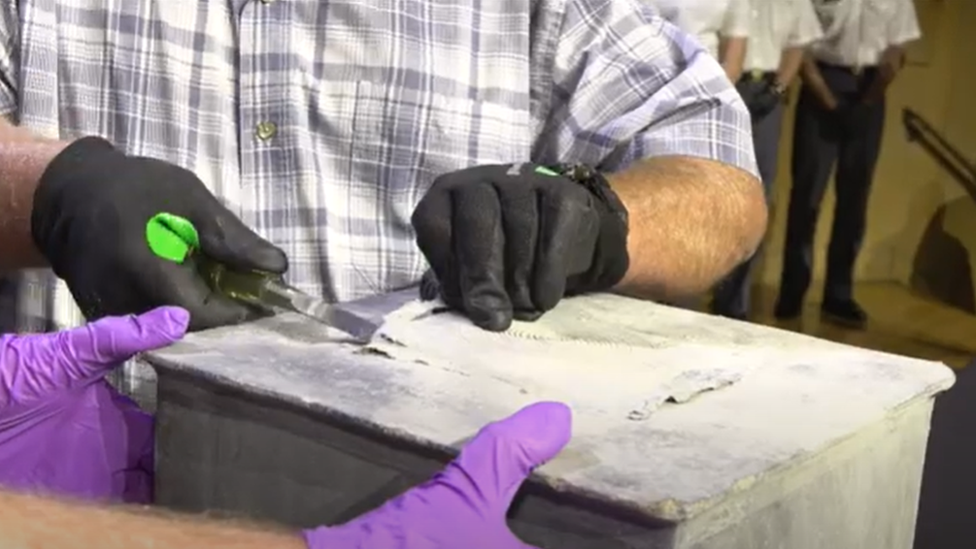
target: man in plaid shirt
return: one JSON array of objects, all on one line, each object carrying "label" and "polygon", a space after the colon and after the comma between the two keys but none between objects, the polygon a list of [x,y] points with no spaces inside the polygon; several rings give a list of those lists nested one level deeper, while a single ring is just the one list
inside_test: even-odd
[{"label": "man in plaid shirt", "polygon": [[233,267],[282,272],[300,289],[335,300],[348,300],[415,284],[429,267],[439,281],[441,298],[487,330],[504,330],[515,319],[534,320],[568,294],[615,289],[651,299],[674,299],[705,290],[754,251],[765,228],[766,210],[754,163],[748,111],[716,62],[699,45],[635,0],[499,0],[493,1],[351,0],[3,0],[0,9],[0,110],[8,122],[0,126],[0,270],[24,269],[0,281],[0,331],[59,330],[93,318],[177,304],[190,312],[191,330],[247,320],[247,309],[209,290],[191,266],[156,257],[146,244],[146,225],[157,212],[173,213],[195,223],[202,252]]},{"label": "man in plaid shirt", "polygon": [[[35,331],[75,326],[86,317],[142,311],[159,304],[179,304],[191,310],[194,328],[237,322],[242,311],[172,278],[146,250],[123,251],[118,230],[141,242],[146,215],[183,208],[201,181],[229,211],[288,255],[288,280],[302,290],[336,300],[348,300],[415,284],[429,262],[449,282],[462,276],[424,255],[410,216],[437,176],[476,166],[530,161],[535,164],[583,163],[605,173],[630,216],[625,253],[601,254],[627,276],[570,284],[569,292],[618,287],[640,296],[668,299],[702,291],[752,252],[765,226],[746,110],[713,60],[694,42],[632,0],[546,0],[486,3],[476,9],[466,3],[328,1],[132,2],[8,0],[0,13],[0,110],[14,125],[0,154],[0,173],[25,221],[35,185],[49,162],[66,144],[84,136],[99,136],[115,147],[106,161],[101,143],[78,143],[71,154],[106,172],[72,164],[68,191],[53,202],[100,210],[97,230],[66,232],[29,236],[28,227],[0,221],[12,237],[0,240],[0,265],[33,253],[37,239],[43,255],[57,255],[53,270],[23,271],[0,282],[0,330]],[[455,295],[454,302],[474,318],[487,309],[538,311],[553,306],[554,297],[529,295],[530,283],[505,283],[534,253],[508,249],[508,265],[485,267],[486,256],[474,257],[469,279],[502,280],[486,289],[466,280],[487,298]],[[232,263],[281,271],[285,260],[268,251],[245,230],[225,235],[227,247],[251,250],[252,257],[223,253]],[[160,159],[185,169],[151,176],[134,156]],[[521,217],[504,213],[517,197],[474,224]],[[441,238],[449,256],[469,255],[458,239]],[[211,201],[193,199],[200,218],[214,218]],[[521,227],[509,241],[537,241]],[[506,326],[514,312],[480,323]],[[424,216],[452,216],[442,209],[426,208]],[[109,195],[112,205],[88,204]],[[472,227],[451,234],[482,234]],[[206,246],[209,227],[199,227]],[[544,285],[559,290],[549,276]]]},{"label": "man in plaid shirt", "polygon": [[[285,259],[241,226],[217,235],[209,222],[229,212],[288,255],[288,281],[304,291],[340,302],[415,284],[429,263],[443,280],[447,300],[485,327],[499,329],[515,318],[533,318],[567,293],[617,288],[638,296],[667,300],[701,292],[753,252],[765,228],[766,212],[756,174],[747,110],[715,61],[699,45],[634,0],[560,0],[453,2],[331,0],[193,1],[4,0],[0,15],[0,111],[9,120],[0,149],[0,196],[4,201],[0,264],[44,266],[43,255],[55,268],[24,271],[0,281],[0,331],[44,331],[76,325],[88,317],[143,311],[155,305],[176,304],[190,309],[193,329],[240,321],[241,308],[210,296],[197,279],[148,253],[143,234],[147,217],[164,210],[195,218],[205,249],[238,266],[283,270]],[[512,176],[515,193],[498,189],[490,204],[472,197],[466,207],[483,215],[454,230],[426,231],[439,220],[475,217],[444,205],[418,210],[420,227],[410,217],[437,177],[491,180],[499,174],[460,174],[467,167],[519,163],[584,163],[603,174],[629,216],[629,234],[562,226],[562,236],[551,239],[536,213],[511,210],[525,189],[556,199],[579,184],[543,190]],[[75,144],[43,190],[45,210],[66,218],[34,215],[59,230],[32,234],[27,223],[35,187],[48,164],[67,144],[85,136],[99,136]],[[591,274],[559,282],[569,267],[544,263],[562,245],[578,250],[574,268]],[[451,235],[485,237],[506,220],[491,249],[472,248]],[[202,197],[204,185],[227,210]],[[87,231],[67,217],[95,222]],[[466,269],[447,258],[468,258]]]}]

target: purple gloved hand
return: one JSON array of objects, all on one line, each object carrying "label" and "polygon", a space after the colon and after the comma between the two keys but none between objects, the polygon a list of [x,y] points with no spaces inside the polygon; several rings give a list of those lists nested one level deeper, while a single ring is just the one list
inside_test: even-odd
[{"label": "purple gloved hand", "polygon": [[148,503],[152,495],[153,418],[139,409],[135,403],[119,394],[104,379],[105,374],[138,353],[170,345],[184,335],[189,319],[188,313],[180,308],[162,307],[139,316],[109,317],[76,329],[49,334],[0,336],[0,484],[15,489],[103,500]]},{"label": "purple gloved hand", "polygon": [[532,547],[517,539],[506,524],[506,514],[519,487],[533,469],[556,456],[569,441],[571,434],[571,411],[565,404],[545,402],[529,406],[507,418],[488,425],[461,451],[460,456],[429,481],[410,490],[380,507],[341,526],[305,530],[304,535],[308,549],[528,549]]}]

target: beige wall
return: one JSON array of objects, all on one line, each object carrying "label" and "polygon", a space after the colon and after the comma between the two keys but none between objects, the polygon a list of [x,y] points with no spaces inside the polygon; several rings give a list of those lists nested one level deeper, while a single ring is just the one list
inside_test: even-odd
[{"label": "beige wall", "polygon": [[[874,183],[869,212],[869,226],[857,268],[857,278],[864,281],[895,280],[906,283],[910,281],[916,254],[925,229],[940,206],[962,196],[958,186],[916,145],[907,142],[901,119],[902,107],[909,106],[924,116],[964,151],[976,156],[976,0],[915,0],[925,38],[913,47],[909,63],[888,94],[888,115],[883,146]],[[792,114],[785,120],[779,174],[765,256],[758,267],[757,282],[773,286],[778,285],[790,183],[789,166],[792,130]],[[971,253],[976,257],[976,209],[968,200],[962,200],[947,211],[945,224],[951,232],[973,234],[968,239]],[[824,203],[817,233],[815,280],[822,281],[825,265],[825,255],[833,211],[833,193],[830,189]],[[819,294],[819,284],[815,284],[815,293]]]}]

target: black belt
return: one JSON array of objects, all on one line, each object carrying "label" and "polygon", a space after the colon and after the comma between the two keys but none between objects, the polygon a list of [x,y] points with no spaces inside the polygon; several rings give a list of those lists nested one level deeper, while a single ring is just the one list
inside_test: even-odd
[{"label": "black belt", "polygon": [[857,77],[873,74],[877,70],[877,66],[849,66],[830,63],[821,61],[817,61],[817,65],[822,69],[826,68],[826,69],[844,72]]},{"label": "black belt", "polygon": [[749,82],[754,82],[771,81],[775,79],[777,75],[776,71],[748,70],[743,72],[740,81]]}]

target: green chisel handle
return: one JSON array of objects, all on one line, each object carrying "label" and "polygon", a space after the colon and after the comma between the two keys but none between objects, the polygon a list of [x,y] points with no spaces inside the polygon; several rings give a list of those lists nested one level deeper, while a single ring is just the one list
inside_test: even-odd
[{"label": "green chisel handle", "polygon": [[287,287],[281,275],[256,271],[240,271],[231,269],[199,252],[200,248],[198,232],[190,221],[182,217],[167,213],[159,213],[152,217],[147,224],[146,233],[147,242],[151,250],[161,258],[178,263],[191,262],[211,289],[240,302],[263,308],[276,307],[286,307],[291,304],[281,303],[280,293],[271,290]]},{"label": "green chisel handle", "polygon": [[194,262],[196,269],[212,289],[235,300],[251,305],[266,308],[270,307],[291,308],[291,303],[283,300],[281,289],[288,287],[281,276],[268,273],[254,271],[244,272],[234,270],[221,263],[212,260],[203,254],[198,253],[191,256],[190,260]]}]

